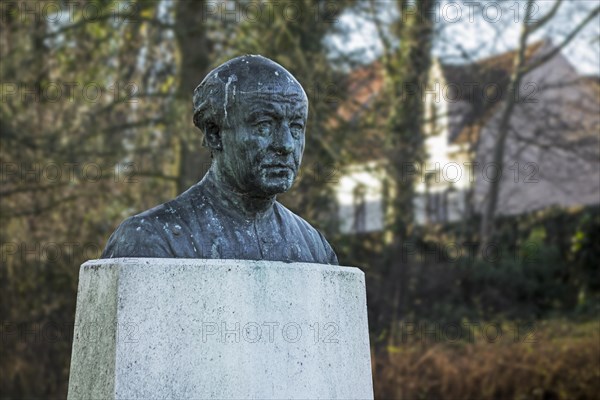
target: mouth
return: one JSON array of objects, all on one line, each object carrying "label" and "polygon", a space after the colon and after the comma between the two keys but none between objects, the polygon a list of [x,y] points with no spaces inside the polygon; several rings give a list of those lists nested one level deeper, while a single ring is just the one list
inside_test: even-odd
[{"label": "mouth", "polygon": [[271,163],[263,165],[265,166],[263,167],[267,169],[278,170],[289,170],[293,172],[294,171],[294,167],[288,164],[284,163]]}]

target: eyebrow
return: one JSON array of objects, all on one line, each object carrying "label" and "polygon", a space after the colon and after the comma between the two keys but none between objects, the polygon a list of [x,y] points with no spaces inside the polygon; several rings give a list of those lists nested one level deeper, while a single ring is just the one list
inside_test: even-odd
[{"label": "eyebrow", "polygon": [[290,110],[290,114],[292,118],[300,118],[304,119],[306,114],[306,110],[304,109],[307,107],[299,106]]},{"label": "eyebrow", "polygon": [[267,115],[272,117],[275,118],[281,118],[283,117],[283,113],[279,112],[273,108],[269,109],[261,109],[252,111],[247,115],[246,120],[251,122],[256,120],[263,116]]}]

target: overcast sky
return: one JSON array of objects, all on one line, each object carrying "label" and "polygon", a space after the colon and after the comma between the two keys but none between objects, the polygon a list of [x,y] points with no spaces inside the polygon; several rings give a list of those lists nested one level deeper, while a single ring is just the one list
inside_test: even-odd
[{"label": "overcast sky", "polygon": [[[438,4],[434,13],[439,31],[433,53],[447,62],[466,62],[460,51],[461,47],[474,59],[478,59],[510,50],[516,48],[521,27],[525,12],[525,1],[485,1],[481,2],[473,1],[459,2],[445,0]],[[340,26],[348,29],[351,33],[348,39],[338,36],[332,38],[332,46],[339,51],[349,51],[364,50],[364,60],[368,62],[373,60],[381,54],[381,45],[374,23],[367,19],[358,17],[352,13],[345,13],[339,19]],[[580,73],[600,75],[600,17],[588,24],[563,52],[566,57]],[[563,3],[556,16],[546,27],[535,34],[530,43],[547,36],[556,45],[599,3],[594,0],[574,0]],[[381,20],[388,21],[396,17],[396,6],[394,1],[378,1]],[[553,5],[553,1],[537,1],[534,6],[534,18],[542,15]]]}]

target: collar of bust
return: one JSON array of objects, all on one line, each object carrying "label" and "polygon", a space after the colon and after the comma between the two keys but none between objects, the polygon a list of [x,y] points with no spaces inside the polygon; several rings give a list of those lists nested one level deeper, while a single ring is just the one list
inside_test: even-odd
[{"label": "collar of bust", "polygon": [[273,206],[275,202],[275,196],[268,198],[259,198],[250,196],[236,191],[218,179],[211,168],[199,184],[203,187],[203,191],[213,206],[222,212],[229,215],[233,218],[239,220],[253,221],[269,217],[273,215]]}]

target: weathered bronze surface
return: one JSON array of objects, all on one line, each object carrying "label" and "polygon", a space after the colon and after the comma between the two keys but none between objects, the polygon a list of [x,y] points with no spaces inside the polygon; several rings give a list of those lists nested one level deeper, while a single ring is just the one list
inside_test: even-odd
[{"label": "weathered bronze surface", "polygon": [[338,264],[336,255],[322,234],[301,218],[276,201],[276,195],[287,191],[291,188],[299,169],[304,149],[305,128],[308,110],[308,99],[301,85],[284,67],[262,56],[248,55],[232,59],[211,71],[193,93],[194,124],[204,132],[204,143],[211,149],[212,163],[208,173],[196,184],[173,200],[125,220],[111,236],[101,258],[135,257],[239,259]]}]

